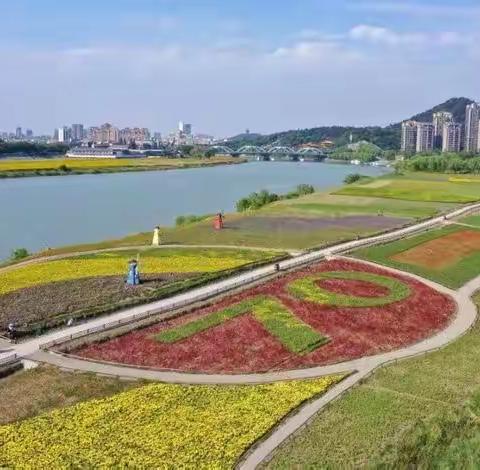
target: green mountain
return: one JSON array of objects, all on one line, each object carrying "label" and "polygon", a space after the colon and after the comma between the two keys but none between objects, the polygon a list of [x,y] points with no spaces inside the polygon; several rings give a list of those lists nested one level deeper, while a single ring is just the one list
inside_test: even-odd
[{"label": "green mountain", "polygon": [[[398,150],[400,145],[401,123],[396,123],[386,127],[352,127],[330,126],[293,130],[266,135],[254,134],[241,134],[228,140],[227,145],[237,149],[245,145],[274,145],[295,146],[329,139],[334,141],[337,146],[343,146],[349,143],[350,133],[356,142],[364,140],[376,145],[384,150]],[[465,107],[474,101],[464,97],[451,99],[428,110],[409,118],[420,121],[432,121],[434,112],[443,111],[452,112],[456,121],[461,122],[465,121]]]},{"label": "green mountain", "polygon": [[422,122],[431,122],[433,119],[433,114],[437,112],[444,111],[451,112],[454,116],[454,120],[457,122],[464,122],[465,120],[466,107],[474,101],[464,97],[459,98],[452,98],[445,102],[439,105],[422,113],[415,115],[410,119]]}]

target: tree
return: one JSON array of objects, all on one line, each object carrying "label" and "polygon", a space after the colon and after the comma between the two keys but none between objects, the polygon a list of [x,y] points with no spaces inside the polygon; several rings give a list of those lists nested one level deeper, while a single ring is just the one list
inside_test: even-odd
[{"label": "tree", "polygon": [[30,254],[26,248],[17,248],[12,251],[11,258],[12,260],[17,261],[25,258],[29,256],[30,256]]}]

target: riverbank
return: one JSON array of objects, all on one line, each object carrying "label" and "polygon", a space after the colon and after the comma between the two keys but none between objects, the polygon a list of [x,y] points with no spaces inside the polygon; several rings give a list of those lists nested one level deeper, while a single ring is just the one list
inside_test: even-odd
[{"label": "riverbank", "polygon": [[245,163],[246,159],[230,157],[214,157],[207,159],[180,158],[176,159],[156,157],[148,158],[112,159],[84,159],[64,158],[58,159],[0,160],[0,178],[13,178],[43,176],[63,176],[76,175],[147,171],[159,171],[177,169],[186,169]]}]

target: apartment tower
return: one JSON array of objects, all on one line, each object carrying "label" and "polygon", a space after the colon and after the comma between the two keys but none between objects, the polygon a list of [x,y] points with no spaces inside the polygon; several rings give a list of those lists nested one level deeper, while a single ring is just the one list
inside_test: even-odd
[{"label": "apartment tower", "polygon": [[445,124],[453,122],[453,114],[449,112],[442,111],[433,114],[434,136],[434,148],[442,148],[443,140],[443,132]]},{"label": "apartment tower", "polygon": [[466,107],[465,130],[465,151],[471,153],[476,153],[480,151],[480,145],[479,136],[480,128],[479,124],[480,116],[480,104],[476,103],[472,103]]},{"label": "apartment tower", "polygon": [[453,122],[448,122],[444,124],[442,132],[442,152],[456,153],[460,152],[462,143],[462,124]]},{"label": "apartment tower", "polygon": [[418,122],[417,125],[417,129],[416,152],[419,153],[428,152],[432,152],[434,147],[434,124],[426,122]]},{"label": "apartment tower", "polygon": [[415,153],[416,149],[417,139],[417,121],[406,121],[402,123],[402,126],[401,151],[405,153]]}]

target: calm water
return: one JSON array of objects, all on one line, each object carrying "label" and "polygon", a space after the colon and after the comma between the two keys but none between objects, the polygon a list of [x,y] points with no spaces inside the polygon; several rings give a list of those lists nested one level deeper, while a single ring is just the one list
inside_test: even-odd
[{"label": "calm water", "polygon": [[253,162],[248,164],[184,170],[57,177],[40,177],[0,180],[0,225],[1,229],[0,248],[0,259],[8,257],[13,248],[24,247],[32,251],[62,245],[97,241],[152,229],[156,224],[165,225],[172,224],[177,216],[183,214],[201,214],[219,211],[232,211],[237,200],[253,191],[265,189],[280,193],[287,192],[300,183],[309,183],[320,190],[339,185],[347,174],[359,171],[366,175],[380,175],[385,169],[316,163],[270,162]]}]

